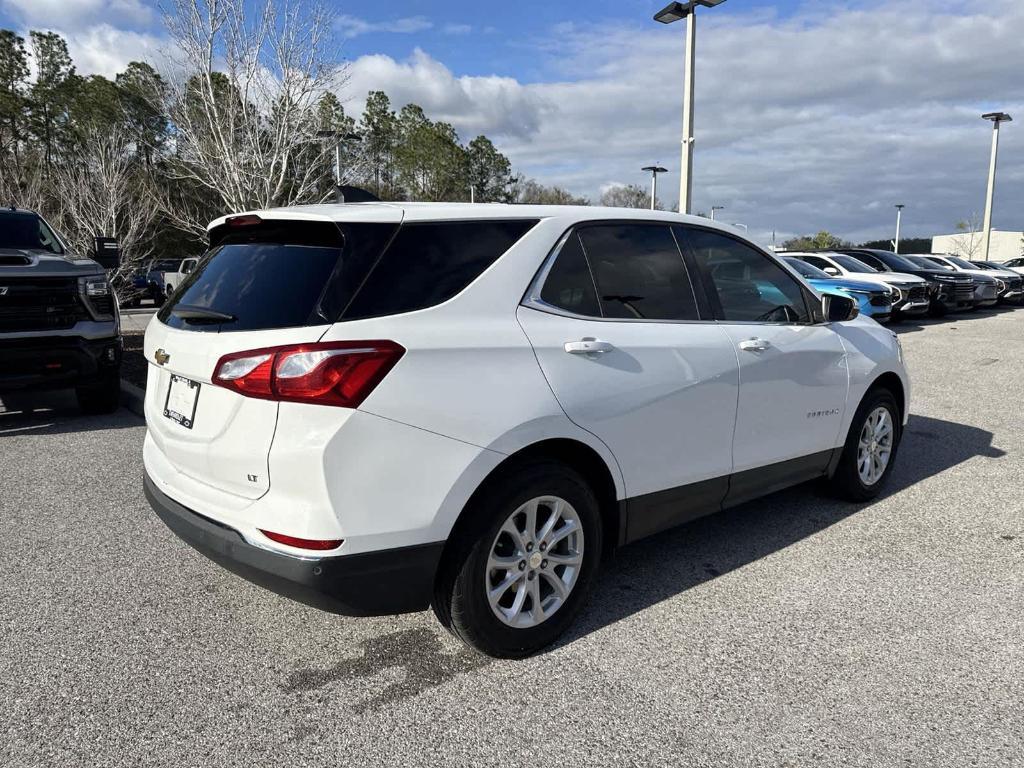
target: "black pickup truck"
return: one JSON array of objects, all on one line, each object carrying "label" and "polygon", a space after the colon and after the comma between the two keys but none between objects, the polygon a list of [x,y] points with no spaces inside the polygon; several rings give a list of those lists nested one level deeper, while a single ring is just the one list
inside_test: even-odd
[{"label": "black pickup truck", "polygon": [[119,406],[122,347],[118,306],[104,269],[116,267],[120,257],[115,242],[98,237],[93,259],[73,254],[65,242],[40,215],[26,209],[0,208],[0,394],[14,390],[74,388],[81,410],[92,413],[111,412]]}]

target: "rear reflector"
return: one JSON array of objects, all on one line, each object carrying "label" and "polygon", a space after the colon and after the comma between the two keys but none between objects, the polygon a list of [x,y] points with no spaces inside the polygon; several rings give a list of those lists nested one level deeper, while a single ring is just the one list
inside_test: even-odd
[{"label": "rear reflector", "polygon": [[217,363],[212,378],[212,383],[250,397],[280,401],[297,402],[353,408],[358,407],[394,366],[406,350],[393,341],[377,340],[316,343],[258,349],[224,355]]},{"label": "rear reflector", "polygon": [[319,551],[333,550],[339,547],[343,542],[343,540],[313,540],[300,538],[273,532],[260,529],[260,532],[273,541],[290,546],[303,549]]}]

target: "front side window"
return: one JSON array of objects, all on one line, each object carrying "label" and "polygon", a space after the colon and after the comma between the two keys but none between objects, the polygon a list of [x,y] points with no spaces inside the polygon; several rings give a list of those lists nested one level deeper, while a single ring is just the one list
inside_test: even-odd
[{"label": "front side window", "polygon": [[684,235],[700,269],[704,272],[719,301],[723,320],[741,322],[770,322],[807,323],[810,319],[802,287],[791,275],[764,254],[741,242],[718,232],[687,228]]},{"label": "front side window", "polygon": [[580,228],[579,235],[596,287],[601,313],[605,318],[656,320],[695,320],[699,317],[692,285],[674,237],[668,226],[635,224],[600,224]]}]

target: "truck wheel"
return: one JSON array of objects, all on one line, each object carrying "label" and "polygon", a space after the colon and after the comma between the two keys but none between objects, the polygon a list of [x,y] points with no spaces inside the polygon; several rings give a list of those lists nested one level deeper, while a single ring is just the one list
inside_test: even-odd
[{"label": "truck wheel", "polygon": [[602,528],[597,500],[585,480],[570,468],[546,460],[526,466],[497,480],[474,498],[468,511],[473,524],[454,540],[435,586],[434,610],[441,622],[467,644],[486,655],[503,658],[523,658],[554,642],[568,628],[584,604],[593,584],[600,560]]},{"label": "truck wheel", "polygon": [[852,422],[839,464],[831,482],[838,495],[853,501],[868,501],[878,496],[893,468],[900,439],[902,426],[896,401],[890,390],[879,388],[869,392],[860,405]]},{"label": "truck wheel", "polygon": [[120,403],[120,378],[118,374],[106,376],[98,382],[80,386],[76,388],[76,396],[80,410],[88,414],[104,414],[116,411]]}]

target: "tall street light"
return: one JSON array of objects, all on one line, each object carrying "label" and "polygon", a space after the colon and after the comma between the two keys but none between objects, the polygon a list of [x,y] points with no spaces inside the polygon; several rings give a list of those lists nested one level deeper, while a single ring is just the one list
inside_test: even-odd
[{"label": "tall street light", "polygon": [[715,222],[716,216],[716,212],[720,210],[724,210],[726,208],[723,206],[711,206],[710,219]]},{"label": "tall street light", "polygon": [[669,24],[682,19],[687,19],[686,40],[686,62],[684,74],[682,160],[681,165],[679,211],[687,214],[691,213],[694,130],[693,131],[696,12],[697,6],[714,7],[726,0],[689,0],[689,2],[673,2],[654,15],[654,20],[664,24]]},{"label": "tall street light", "polygon": [[651,202],[650,206],[651,210],[655,210],[656,206],[657,192],[657,177],[659,173],[667,172],[666,168],[652,165],[642,168],[643,171],[652,173],[652,181]]},{"label": "tall street light", "polygon": [[897,211],[896,237],[894,243],[894,252],[899,255],[899,250],[901,230],[901,223],[902,211],[906,206],[903,204],[894,205]]},{"label": "tall street light", "polygon": [[985,214],[983,228],[983,257],[984,261],[989,261],[994,196],[1000,125],[1004,122],[1012,122],[1012,118],[1009,114],[1002,112],[985,113],[982,118],[993,122],[993,135]]}]

